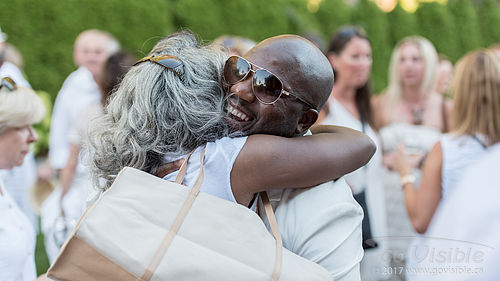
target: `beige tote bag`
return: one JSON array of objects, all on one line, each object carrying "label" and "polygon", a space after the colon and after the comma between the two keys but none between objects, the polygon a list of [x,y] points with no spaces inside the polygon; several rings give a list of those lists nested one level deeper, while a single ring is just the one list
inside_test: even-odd
[{"label": "beige tote bag", "polygon": [[[175,182],[170,182],[133,168],[123,168],[111,187],[92,205],[85,212],[70,236],[63,246],[58,257],[47,273],[51,279],[63,281],[136,281],[161,280],[184,281],[256,281],[281,280],[314,281],[333,280],[330,274],[322,267],[283,248],[281,239],[275,218],[266,195],[264,193],[265,210],[272,227],[274,237],[270,234],[257,214],[246,207],[199,191],[203,180],[203,165],[200,166],[199,176],[191,190],[181,184],[186,172],[187,158],[181,167]],[[200,154],[202,164],[205,150]]]}]

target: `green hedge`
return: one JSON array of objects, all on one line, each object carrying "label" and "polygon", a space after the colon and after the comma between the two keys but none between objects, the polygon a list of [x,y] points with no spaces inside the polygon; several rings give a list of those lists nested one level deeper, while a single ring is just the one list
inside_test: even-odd
[{"label": "green hedge", "polygon": [[456,60],[468,50],[500,42],[500,29],[496,28],[500,23],[500,8],[496,0],[479,0],[476,8],[470,0],[450,0],[448,5],[424,2],[414,15],[406,12],[398,6],[389,14],[381,13],[370,0],[361,0],[356,7],[347,6],[343,0],[324,0],[312,11],[305,0],[255,0],[251,1],[235,0],[146,0],[142,1],[130,0],[12,0],[0,2],[0,25],[9,35],[9,41],[20,49],[25,59],[25,72],[34,88],[48,92],[53,100],[68,73],[75,69],[72,59],[72,44],[78,33],[89,28],[97,28],[110,31],[120,40],[124,48],[133,52],[139,57],[146,53],[159,38],[179,28],[188,28],[206,40],[211,40],[223,34],[231,34],[245,36],[258,41],[270,36],[285,33],[303,33],[313,31],[323,35],[326,40],[339,26],[356,23],[364,27],[371,38],[374,52],[374,84],[377,92],[385,87],[387,78],[385,73],[392,48],[395,42],[407,35],[420,34],[429,38],[441,52]]},{"label": "green hedge", "polygon": [[278,34],[289,33],[303,34],[313,31],[327,40],[338,27],[348,24],[359,24],[365,28],[372,41],[374,62],[372,79],[376,93],[381,91],[387,85],[387,71],[390,54],[395,43],[404,36],[418,34],[428,37],[436,46],[437,50],[445,54],[454,61],[471,49],[488,46],[500,42],[500,8],[496,0],[449,0],[449,4],[423,3],[416,13],[407,13],[399,7],[387,14],[378,10],[371,0],[360,0],[358,5],[353,7],[345,4],[344,0],[328,0],[318,1],[294,0],[152,0],[12,0],[0,2],[0,26],[9,36],[9,41],[19,48],[25,59],[25,72],[34,89],[47,92],[53,101],[66,76],[75,69],[72,59],[72,45],[77,35],[85,29],[97,28],[109,31],[119,39],[124,49],[131,51],[139,57],[147,53],[158,39],[180,28],[188,28],[205,40],[211,40],[223,34],[230,34],[248,37],[256,41]]}]

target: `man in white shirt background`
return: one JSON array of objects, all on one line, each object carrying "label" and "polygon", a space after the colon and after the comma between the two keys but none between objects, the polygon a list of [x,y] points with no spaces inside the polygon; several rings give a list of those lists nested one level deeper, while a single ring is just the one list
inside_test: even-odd
[{"label": "man in white shirt background", "polygon": [[101,94],[96,82],[99,81],[104,64],[109,57],[120,49],[120,43],[108,32],[92,29],[81,32],[75,41],[74,48],[74,62],[79,68],[69,75],[64,82],[62,87],[58,94],[54,105],[51,123],[49,146],[49,162],[45,163],[39,170],[38,176],[42,179],[47,179],[51,178],[53,174],[53,170],[60,170],[65,166],[69,153],[69,145],[68,136],[76,115],[84,108],[90,104],[99,103],[101,98]]},{"label": "man in white shirt background", "polygon": [[[68,159],[70,151],[70,134],[78,115],[92,104],[99,104],[101,100],[101,94],[98,84],[101,78],[105,63],[109,57],[120,49],[119,42],[108,32],[92,29],[80,33],[75,41],[74,48],[74,62],[79,68],[67,77],[56,98],[52,115],[49,142],[49,159],[38,169],[38,179],[43,180],[50,180],[56,173],[64,168]],[[62,211],[63,202],[60,187],[57,188],[48,196],[42,204],[40,213],[41,217],[41,228],[45,238],[45,246],[50,262],[54,261],[59,251],[60,243],[55,237],[61,227],[61,219],[70,230],[75,222],[67,208],[80,210],[80,205],[73,201],[67,202],[65,212]],[[66,237],[61,237],[60,240]]]}]

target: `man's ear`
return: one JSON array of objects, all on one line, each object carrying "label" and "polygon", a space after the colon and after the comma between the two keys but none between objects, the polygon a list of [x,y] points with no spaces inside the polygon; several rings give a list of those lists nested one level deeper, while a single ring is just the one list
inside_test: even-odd
[{"label": "man's ear", "polygon": [[297,135],[301,135],[305,133],[316,121],[318,117],[318,113],[317,110],[313,109],[309,109],[305,111],[304,111],[298,122],[295,132]]}]

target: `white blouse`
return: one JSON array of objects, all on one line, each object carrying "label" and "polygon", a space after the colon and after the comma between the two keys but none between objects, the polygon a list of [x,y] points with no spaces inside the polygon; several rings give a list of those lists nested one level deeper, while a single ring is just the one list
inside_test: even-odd
[{"label": "white blouse", "polygon": [[35,234],[32,225],[9,195],[3,185],[3,183],[0,178],[0,189],[2,193],[0,197],[0,281],[31,281],[36,279],[36,271],[34,259],[35,241]]}]

